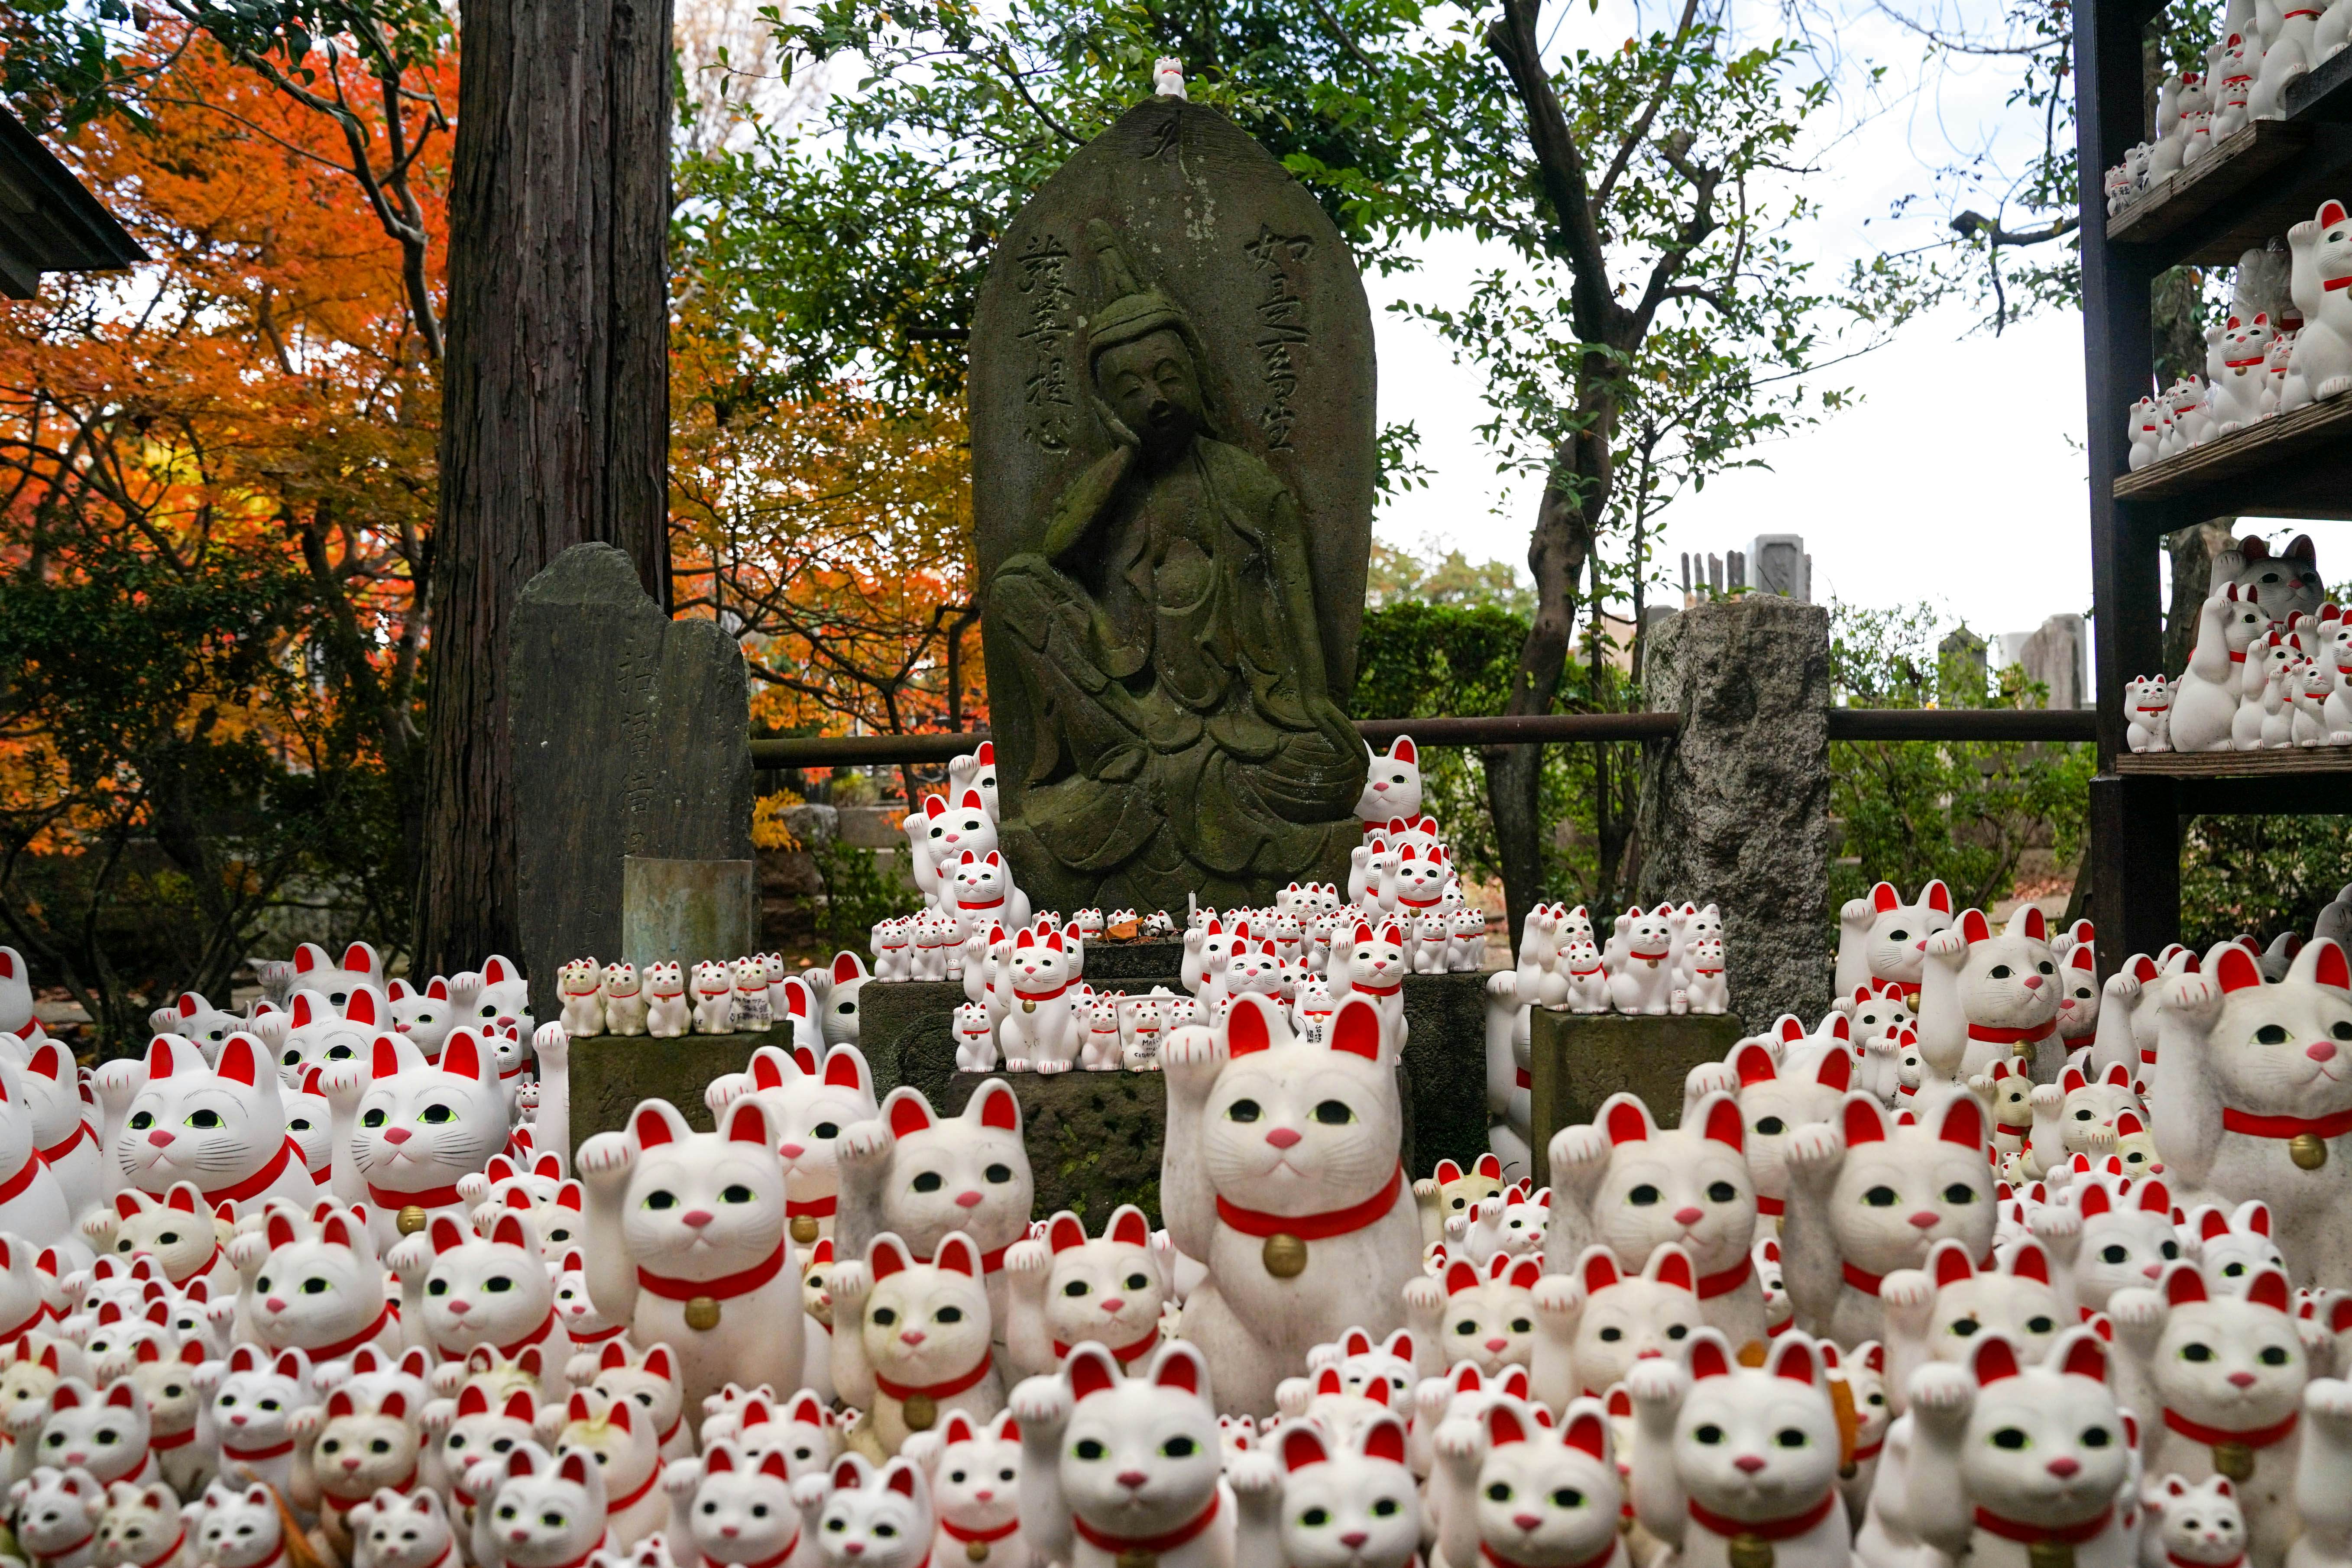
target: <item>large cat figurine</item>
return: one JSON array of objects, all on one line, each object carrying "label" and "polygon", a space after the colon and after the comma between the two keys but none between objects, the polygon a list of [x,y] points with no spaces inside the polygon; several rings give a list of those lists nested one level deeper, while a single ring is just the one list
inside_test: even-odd
[{"label": "large cat figurine", "polygon": [[870,1242],[865,1261],[835,1264],[831,1284],[835,1319],[832,1337],[834,1385],[841,1399],[871,1414],[865,1431],[887,1456],[898,1453],[911,1433],[930,1431],[946,1410],[958,1409],[982,1422],[1003,1406],[1004,1383],[993,1362],[987,1289],[981,1279],[977,1249],[965,1233],[950,1232],[930,1263],[916,1262],[899,1238],[886,1232]]},{"label": "large cat figurine", "polygon": [[322,1070],[320,1080],[337,1118],[332,1151],[336,1194],[349,1204],[365,1206],[378,1251],[388,1252],[401,1236],[400,1216],[405,1209],[461,1219],[470,1207],[457,1190],[460,1177],[481,1170],[508,1140],[507,1114],[495,1057],[471,1028],[452,1029],[437,1059],[429,1060],[404,1036],[378,1033],[371,1043],[364,1077],[357,1062]]},{"label": "large cat figurine", "polygon": [[1105,1344],[1121,1365],[1131,1365],[1159,1343],[1163,1304],[1171,1298],[1152,1247],[1149,1222],[1140,1209],[1123,1204],[1114,1210],[1101,1237],[1089,1239],[1082,1221],[1069,1210],[1056,1213],[1047,1224],[1045,1238],[1021,1241],[1007,1254],[1010,1320],[1005,1338],[1013,1366],[1032,1375],[1055,1372],[1074,1346],[1089,1339]]},{"label": "large cat figurine", "polygon": [[1234,1568],[1234,1511],[1221,1476],[1221,1439],[1207,1362],[1198,1346],[1181,1340],[1167,1342],[1139,1376],[1125,1377],[1100,1345],[1078,1346],[1058,1375],[1031,1378],[1016,1387],[1010,1406],[1022,1433],[1021,1532],[1038,1557],[1075,1568],[1118,1568],[1136,1552],[1150,1553],[1160,1568]]},{"label": "large cat figurine", "polygon": [[121,1095],[122,1121],[109,1153],[123,1183],[161,1198],[180,1180],[194,1182],[209,1208],[229,1204],[238,1216],[258,1213],[269,1198],[287,1198],[307,1208],[318,1193],[297,1144],[289,1138],[278,1075],[262,1059],[257,1042],[239,1035],[224,1043],[216,1068],[207,1068],[194,1043],[159,1035],[150,1045],[140,1082],[102,1070],[97,1080],[101,1096]]},{"label": "large cat figurine", "polygon": [[2219,586],[2200,607],[2197,636],[2185,669],[2174,689],[2168,732],[2174,751],[2184,752],[2231,750],[2232,726],[2239,710],[2247,650],[2267,628],[2271,619],[2252,591],[2242,595],[2235,582]]},{"label": "large cat figurine", "polygon": [[1403,1119],[1395,1074],[1395,1046],[1373,1001],[1353,993],[1339,1003],[1322,1045],[1296,1041],[1277,1003],[1258,994],[1237,997],[1221,1025],[1173,1030],[1161,1048],[1170,1100],[1160,1191],[1168,1229],[1179,1253],[1205,1264],[1208,1274],[1185,1298],[1181,1331],[1213,1367],[1215,1391],[1225,1411],[1258,1415],[1272,1410],[1276,1383],[1291,1374],[1310,1348],[1358,1325],[1380,1336],[1402,1324],[1401,1287],[1419,1271],[1420,1223],[1400,1160]]},{"label": "large cat figurine", "polygon": [[1926,938],[1953,923],[1952,898],[1945,883],[1936,879],[1922,888],[1916,900],[1906,905],[1894,885],[1879,881],[1865,897],[1847,901],[1840,910],[1839,945],[1833,969],[1834,988],[1846,996],[1874,982],[1896,984],[1914,1000],[1920,985]]},{"label": "large cat figurine", "polygon": [[2062,994],[2056,960],[2049,946],[2047,923],[2037,907],[2026,903],[1998,935],[1981,910],[1965,910],[1953,926],[1928,937],[1918,1024],[1919,1044],[1929,1064],[1943,1076],[1962,1083],[1987,1071],[1994,1059],[2022,1059],[2037,1082],[2054,1082],[2065,1064],[2066,1044],[2057,1035],[2058,1002]]},{"label": "large cat figurine", "polygon": [[2291,291],[2305,322],[2297,337],[2281,405],[2283,413],[2352,391],[2352,300],[2347,300],[2341,280],[2352,273],[2352,218],[2340,200],[2325,202],[2313,219],[2293,226],[2286,234],[2291,255]]},{"label": "large cat figurine", "polygon": [[787,1237],[785,1177],[766,1114],[755,1098],[730,1105],[716,1133],[697,1133],[666,1100],[640,1101],[624,1131],[599,1133],[581,1145],[577,1164],[587,1199],[586,1279],[596,1310],[608,1321],[627,1323],[636,1344],[671,1346],[689,1409],[730,1381],[790,1390],[800,1388],[806,1335],[795,1330],[801,1320],[801,1285]]},{"label": "large cat figurine", "polygon": [[885,1098],[875,1119],[844,1127],[835,1143],[841,1186],[835,1237],[838,1257],[859,1258],[874,1237],[887,1230],[898,1237],[919,1262],[931,1259],[947,1233],[965,1231],[977,1245],[989,1291],[992,1318],[1001,1332],[1009,1310],[1003,1268],[1006,1248],[1028,1233],[1034,1188],[1018,1100],[1003,1080],[992,1079],[975,1088],[959,1117],[940,1118],[919,1090],[901,1086]]},{"label": "large cat figurine", "polygon": [[1801,1128],[1788,1141],[1790,1195],[1781,1237],[1784,1276],[1801,1327],[1848,1345],[1884,1339],[1885,1321],[1879,1294],[1884,1277],[1898,1269],[1922,1268],[1936,1241],[1957,1237],[1971,1259],[1983,1259],[1991,1249],[1997,1215],[1982,1107],[1962,1093],[1898,1122],[1869,1095],[1849,1094],[1837,1121]]},{"label": "large cat figurine", "polygon": [[2324,938],[2305,944],[2281,983],[2264,984],[2256,957],[2233,942],[2215,947],[2197,972],[2160,980],[2159,1047],[2149,1097],[2156,1145],[2163,1151],[2167,1182],[2184,1208],[2211,1198],[2228,1207],[2256,1197],[2269,1205],[2274,1239],[2296,1281],[2333,1289],[2352,1286],[2352,1247],[2347,1247],[2347,1208],[2352,1202],[2352,968],[2342,947]]},{"label": "large cat figurine", "polygon": [[352,1212],[323,1204],[320,1220],[297,1219],[285,1205],[272,1206],[259,1230],[242,1232],[231,1242],[228,1253],[245,1279],[236,1314],[241,1330],[271,1352],[299,1348],[314,1366],[343,1360],[366,1344],[395,1355],[404,1347],[398,1315],[387,1295],[385,1272],[366,1226]]},{"label": "large cat figurine", "polygon": [[1544,1248],[1548,1270],[1565,1271],[1592,1242],[1609,1246],[1625,1272],[1641,1269],[1658,1245],[1672,1242],[1685,1249],[1698,1276],[1695,1283],[1701,1318],[1738,1344],[1766,1336],[1762,1293],[1754,1275],[1751,1250],[1758,1210],[1754,1183],[1744,1153],[1745,1130],[1738,1103],[1728,1094],[1712,1092],[1694,1106],[1676,1130],[1659,1129],[1640,1099],[1622,1091],[1603,1101],[1591,1125],[1565,1127],[1553,1139],[1549,1152],[1553,1195]]}]

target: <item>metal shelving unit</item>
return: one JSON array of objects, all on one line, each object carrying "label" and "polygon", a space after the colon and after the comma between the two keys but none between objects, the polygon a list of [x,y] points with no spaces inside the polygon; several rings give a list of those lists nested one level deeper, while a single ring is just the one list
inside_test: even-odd
[{"label": "metal shelving unit", "polygon": [[2314,213],[2329,195],[2352,201],[2352,50],[2338,56],[2288,90],[2286,119],[2252,124],[2110,218],[2104,205],[2103,173],[2145,136],[2141,36],[2162,0],[2083,0],[2074,8],[2077,102],[2099,771],[2091,786],[2093,889],[2103,968],[2135,952],[2156,952],[2179,935],[2180,816],[2202,812],[2352,812],[2352,750],[2135,756],[2126,744],[2125,682],[2162,668],[2161,543],[2164,534],[2216,516],[2240,514],[2352,519],[2352,399],[2271,420],[2130,474],[2125,413],[2151,389],[2154,353],[2149,289],[2156,274],[2180,263],[2225,265]]}]

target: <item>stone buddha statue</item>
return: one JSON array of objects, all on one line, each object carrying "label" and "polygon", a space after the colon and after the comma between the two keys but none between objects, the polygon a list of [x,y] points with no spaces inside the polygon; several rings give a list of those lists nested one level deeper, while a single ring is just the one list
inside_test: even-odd
[{"label": "stone buddha statue", "polygon": [[1360,831],[1352,813],[1365,777],[1367,752],[1328,687],[1307,544],[1297,499],[1262,459],[1221,437],[1203,376],[1210,363],[1184,310],[1163,289],[1142,281],[1116,233],[1098,217],[1086,225],[1104,302],[1082,324],[1092,404],[1111,446],[1053,500],[1035,546],[1003,559],[989,583],[984,633],[1017,667],[1036,729],[1017,812],[1003,829],[1015,870],[1048,901],[1181,910],[1188,893],[1217,906],[1262,900],[1271,883],[1344,863]]}]

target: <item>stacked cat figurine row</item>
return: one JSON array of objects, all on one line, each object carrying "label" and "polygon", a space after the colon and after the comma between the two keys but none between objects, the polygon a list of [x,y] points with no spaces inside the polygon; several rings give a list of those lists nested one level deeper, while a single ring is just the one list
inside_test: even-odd
[{"label": "stacked cat figurine row", "polygon": [[[2340,279],[2352,274],[2352,218],[2340,200],[2323,202],[2314,216],[2289,228],[2284,258],[2276,251],[2248,251],[2239,266],[2239,289],[2222,325],[2208,329],[2205,377],[2185,376],[2158,395],[2137,400],[2127,413],[2128,468],[2133,472],[2268,420],[2352,391],[2352,300],[2345,297]],[[2275,289],[2279,259],[2285,260],[2284,296]]]},{"label": "stacked cat figurine row", "polygon": [[771,952],[726,961],[698,961],[689,975],[677,961],[654,962],[643,967],[621,961],[600,967],[593,956],[569,961],[558,972],[562,1025],[569,1037],[616,1037],[673,1038],[690,1034],[761,1033],[778,1024],[790,1024],[797,1041],[821,1046],[857,1039],[859,992],[869,975],[864,961],[856,953],[843,952],[829,964],[792,972],[782,954]]},{"label": "stacked cat figurine row", "polygon": [[2287,749],[2352,744],[2352,624],[2335,603],[2323,603],[2309,539],[2299,536],[2282,557],[2246,548],[2260,542],[2250,540],[2217,557],[2212,591],[2200,607],[2198,635],[2185,670],[2174,682],[2158,676],[2135,678],[2126,684],[2128,740],[2134,752]]}]

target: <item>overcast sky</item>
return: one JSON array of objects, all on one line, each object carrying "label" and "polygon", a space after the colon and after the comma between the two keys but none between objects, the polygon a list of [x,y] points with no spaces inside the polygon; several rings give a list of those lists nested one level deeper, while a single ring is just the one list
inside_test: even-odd
[{"label": "overcast sky", "polygon": [[[1671,570],[1677,552],[1745,550],[1759,532],[1801,532],[1813,559],[1814,595],[1882,606],[1928,599],[1984,633],[2029,629],[2051,613],[2089,609],[2081,321],[2073,314],[2032,319],[1996,338],[1956,309],[1912,322],[1894,343],[1837,374],[1863,397],[1861,406],[1768,450],[1770,468],[1729,476],[1675,503],[1664,517],[1664,559]],[[1919,44],[1863,0],[1843,0],[1850,9],[1836,35],[1853,76],[1869,60],[1887,67],[1890,107],[1829,154],[1827,176],[1811,182],[1823,212],[1811,241],[1834,265],[1874,246],[1919,246],[1939,237],[1947,212],[1930,197],[1901,220],[1888,216],[1895,199],[1931,188],[1927,170],[1980,131],[1991,137],[1992,163],[2015,162],[2039,127],[2003,104],[2011,80],[1997,65],[1937,75],[1917,92]],[[1435,335],[1381,309],[1392,298],[1445,299],[1481,263],[1471,245],[1432,246],[1422,275],[1368,280],[1377,312],[1381,418],[1417,426],[1423,459],[1443,481],[1389,504],[1377,528],[1391,543],[1454,545],[1472,558],[1524,563],[1534,496],[1529,487],[1506,488],[1475,431],[1486,415],[1477,369],[1454,365]],[[1562,31],[1586,26],[1600,39],[1625,33],[1623,9],[1607,3],[1594,21],[1577,5]]]}]

